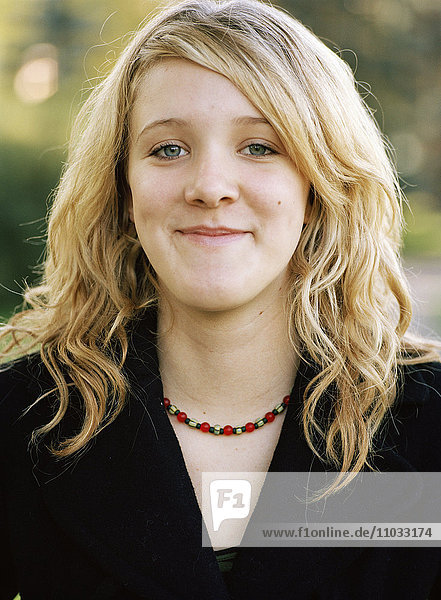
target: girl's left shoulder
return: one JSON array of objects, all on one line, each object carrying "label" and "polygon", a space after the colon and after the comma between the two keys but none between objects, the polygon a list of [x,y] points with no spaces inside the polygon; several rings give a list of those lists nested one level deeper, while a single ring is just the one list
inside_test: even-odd
[{"label": "girl's left shoulder", "polygon": [[388,430],[396,445],[396,451],[408,460],[414,469],[418,471],[441,471],[441,362],[429,362],[410,365],[404,365],[400,367],[397,394],[397,398],[392,408],[388,426]]},{"label": "girl's left shoulder", "polygon": [[403,365],[399,367],[399,376],[397,400],[398,407],[413,406],[425,406],[429,407],[432,403],[434,409],[441,407],[441,362],[427,362],[417,364]]}]

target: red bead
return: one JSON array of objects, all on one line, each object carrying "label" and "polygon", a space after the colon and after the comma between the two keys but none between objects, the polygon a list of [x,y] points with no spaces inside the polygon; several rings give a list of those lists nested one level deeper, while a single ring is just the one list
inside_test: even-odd
[{"label": "red bead", "polygon": [[187,419],[187,414],[184,412],[179,412],[177,416],[178,421],[183,422]]},{"label": "red bead", "polygon": [[200,430],[203,432],[208,432],[210,428],[210,427],[209,423],[205,422],[204,421],[201,425]]},{"label": "red bead", "polygon": [[286,405],[288,405],[290,400],[290,396],[288,395],[283,398],[283,403]]},{"label": "red bead", "polygon": [[246,429],[247,432],[251,432],[254,431],[255,428],[254,423],[250,422],[245,425]]},{"label": "red bead", "polygon": [[170,405],[170,400],[168,398],[164,398],[163,401],[165,407],[168,408]]},{"label": "red bead", "polygon": [[223,429],[224,435],[231,435],[233,433],[233,429],[232,426],[226,425]]},{"label": "red bead", "polygon": [[275,415],[271,412],[269,412],[265,414],[265,418],[266,418],[268,422],[273,422],[275,419]]}]

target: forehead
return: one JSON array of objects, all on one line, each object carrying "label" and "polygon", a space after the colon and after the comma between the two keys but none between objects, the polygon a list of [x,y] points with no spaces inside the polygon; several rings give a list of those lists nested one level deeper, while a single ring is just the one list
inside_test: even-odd
[{"label": "forehead", "polygon": [[239,89],[227,78],[211,70],[184,59],[167,58],[150,68],[142,77],[137,87],[135,99],[131,113],[132,124],[136,127],[145,119],[151,120],[166,119],[180,117],[187,120],[196,117],[209,120],[219,116],[232,117],[239,114],[257,117],[262,117],[261,113]]}]

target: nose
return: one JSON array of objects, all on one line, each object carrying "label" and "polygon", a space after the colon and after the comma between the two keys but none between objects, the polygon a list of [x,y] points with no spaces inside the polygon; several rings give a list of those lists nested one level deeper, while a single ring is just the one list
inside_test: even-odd
[{"label": "nose", "polygon": [[185,186],[184,195],[185,201],[189,204],[203,206],[210,208],[216,208],[222,203],[234,203],[239,197],[239,186],[232,165],[228,164],[228,160],[213,156],[202,158],[194,162],[191,167],[191,171]]}]

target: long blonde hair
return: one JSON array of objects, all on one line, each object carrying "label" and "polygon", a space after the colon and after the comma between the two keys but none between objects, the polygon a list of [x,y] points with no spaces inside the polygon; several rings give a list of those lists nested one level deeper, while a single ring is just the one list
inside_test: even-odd
[{"label": "long blonde hair", "polygon": [[[53,378],[59,401],[57,414],[35,434],[47,434],[61,422],[69,403],[69,386],[74,385],[82,395],[84,414],[82,430],[52,449],[59,456],[69,456],[82,448],[121,412],[129,389],[122,370],[128,348],[127,330],[132,320],[157,301],[155,276],[128,219],[126,167],[130,112],[140,80],[151,66],[166,57],[184,58],[218,72],[233,82],[271,123],[301,173],[311,182],[311,214],[292,260],[290,293],[287,299],[288,327],[293,340],[299,340],[305,355],[317,364],[320,371],[307,388],[303,410],[304,435],[313,450],[343,472],[360,470],[367,463],[375,433],[397,395],[398,364],[437,358],[433,345],[405,337],[411,318],[411,303],[399,259],[402,226],[400,189],[381,134],[359,94],[349,67],[299,22],[282,11],[255,0],[192,0],[170,6],[142,25],[116,63],[112,73],[95,88],[81,110],[73,131],[69,157],[50,213],[47,254],[42,285],[26,290],[25,299],[31,307],[14,316],[2,331],[9,341],[5,351],[7,357],[38,351]],[[326,421],[317,417],[325,390],[332,385],[335,406]]]}]

